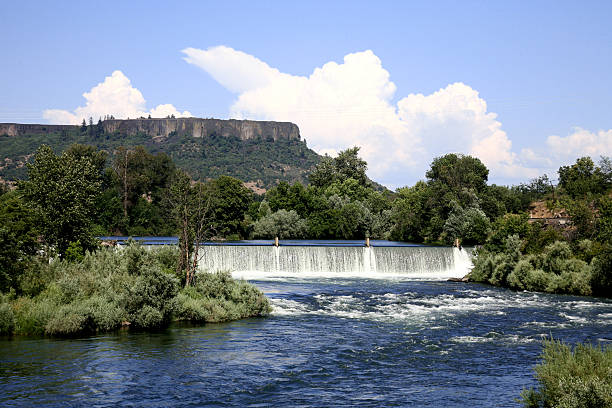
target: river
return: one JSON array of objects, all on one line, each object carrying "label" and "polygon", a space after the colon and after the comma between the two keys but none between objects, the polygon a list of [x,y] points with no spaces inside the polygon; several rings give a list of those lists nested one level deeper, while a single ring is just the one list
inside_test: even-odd
[{"label": "river", "polygon": [[429,274],[372,272],[367,276],[362,265],[383,262],[364,259],[361,248],[357,248],[360,268],[355,274],[282,272],[283,267],[267,271],[238,270],[235,274],[249,279],[266,293],[275,308],[270,317],[196,327],[177,324],[157,333],[117,333],[66,340],[39,338],[0,339],[0,406],[163,407],[167,406],[258,407],[272,406],[301,407],[403,406],[422,407],[515,407],[521,388],[534,386],[533,367],[540,356],[542,339],[549,336],[571,343],[612,341],[612,301],[602,299],[508,291],[475,284],[445,282],[439,270]]}]

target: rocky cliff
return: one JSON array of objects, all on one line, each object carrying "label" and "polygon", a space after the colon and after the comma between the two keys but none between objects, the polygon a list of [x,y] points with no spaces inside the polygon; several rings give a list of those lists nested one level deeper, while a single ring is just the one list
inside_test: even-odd
[{"label": "rocky cliff", "polygon": [[[295,124],[288,122],[254,121],[246,120],[229,120],[194,118],[167,118],[161,119],[155,118],[153,119],[122,119],[104,120],[102,124],[106,133],[116,133],[128,135],[143,133],[151,137],[166,137],[174,132],[180,135],[189,135],[193,137],[205,137],[213,134],[226,137],[235,136],[243,140],[248,140],[260,136],[264,138],[295,140],[300,140],[299,128]],[[55,125],[0,123],[0,135],[18,136],[29,134],[42,134],[57,133],[63,131],[72,131],[80,127],[72,125]]]}]

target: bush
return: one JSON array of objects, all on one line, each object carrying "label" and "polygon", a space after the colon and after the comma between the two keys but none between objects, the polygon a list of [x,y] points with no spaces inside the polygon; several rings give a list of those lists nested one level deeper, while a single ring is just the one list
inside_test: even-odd
[{"label": "bush", "polygon": [[612,346],[598,347],[579,344],[572,351],[570,347],[558,341],[551,340],[545,342],[542,356],[543,362],[535,367],[536,375],[539,385],[538,389],[524,390],[521,394],[523,406],[531,408],[544,407],[560,407],[567,408],[590,407],[597,408],[612,407]]},{"label": "bush", "polygon": [[13,310],[15,314],[15,333],[25,335],[41,335],[45,333],[45,327],[47,323],[53,316],[58,306],[47,299],[35,299],[24,297],[20,297],[13,304]]},{"label": "bush", "polygon": [[242,280],[236,280],[232,278],[229,272],[223,271],[214,273],[199,273],[196,277],[196,282],[194,286],[183,289],[175,299],[175,319],[198,322],[218,322],[242,318],[268,315],[271,310],[268,300],[256,287]]},{"label": "bush", "polygon": [[524,290],[528,288],[528,283],[529,277],[533,271],[533,265],[526,259],[521,259],[517,264],[514,269],[510,274],[507,279],[509,287],[516,290]]},{"label": "bush", "polygon": [[127,300],[126,308],[127,312],[131,315],[136,327],[147,328],[160,326],[162,322],[170,320],[172,311],[172,299],[178,294],[179,283],[178,279],[174,276],[161,271],[159,265],[150,265],[136,280],[135,284],[129,290],[129,296]]},{"label": "bush", "polygon": [[197,275],[195,286],[185,288],[179,293],[180,282],[175,273],[174,266],[179,252],[175,248],[147,251],[137,245],[131,245],[121,250],[102,249],[94,253],[86,253],[81,261],[56,260],[50,264],[43,263],[22,275],[22,296],[16,298],[15,292],[0,296],[0,333],[11,333],[33,335],[74,336],[86,333],[104,332],[118,329],[124,320],[130,322],[135,328],[146,329],[162,327],[174,319],[198,322],[216,322],[254,316],[262,316],[270,312],[269,302],[260,290],[244,281],[234,280],[228,272],[210,274],[202,273]]},{"label": "bush", "polygon": [[529,273],[526,277],[525,285],[526,289],[530,291],[549,292],[552,278],[550,274],[540,269],[536,269],[529,272]]},{"label": "bush", "polygon": [[552,273],[559,275],[563,272],[567,260],[572,257],[572,252],[568,243],[559,241],[557,241],[552,244],[546,246],[543,252],[543,257],[544,269]]},{"label": "bush", "polygon": [[166,320],[167,320],[165,314],[160,310],[150,305],[144,305],[134,313],[133,318],[133,322],[137,328],[142,328],[144,329],[161,327]]},{"label": "bush", "polygon": [[283,239],[297,239],[305,237],[308,229],[306,220],[301,218],[296,211],[292,210],[288,211],[281,208],[280,210],[265,216],[254,223],[254,227],[253,234],[254,238],[270,239],[276,237]]},{"label": "bush", "polygon": [[612,297],[612,252],[607,251],[593,259],[591,265],[592,265],[591,286],[594,295]]},{"label": "bush", "polygon": [[52,317],[45,326],[45,333],[52,335],[72,336],[83,333],[94,332],[95,328],[92,316],[88,312],[88,311],[81,302],[77,302],[62,306],[56,310]]},{"label": "bush", "polygon": [[9,335],[14,332],[15,324],[15,318],[10,303],[0,303],[0,335]]}]

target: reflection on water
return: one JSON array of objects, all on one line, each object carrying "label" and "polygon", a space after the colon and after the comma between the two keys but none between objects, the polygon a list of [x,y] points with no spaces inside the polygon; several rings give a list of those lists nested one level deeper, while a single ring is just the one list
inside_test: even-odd
[{"label": "reflection on water", "polygon": [[608,300],[514,292],[481,286],[442,282],[329,278],[313,279],[271,280],[256,282],[270,297],[275,308],[271,317],[200,327],[178,325],[157,333],[121,333],[70,340],[34,339],[0,339],[0,406],[235,406],[519,406],[514,400],[522,388],[533,385],[532,369],[541,351],[541,338],[550,335],[571,342],[586,341],[595,343],[612,339],[612,303]]}]

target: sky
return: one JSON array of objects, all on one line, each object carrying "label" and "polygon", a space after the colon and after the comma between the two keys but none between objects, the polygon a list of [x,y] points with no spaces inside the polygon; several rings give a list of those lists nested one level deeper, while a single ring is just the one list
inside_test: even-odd
[{"label": "sky", "polygon": [[118,118],[165,115],[287,121],[298,124],[302,136],[315,151],[332,155],[351,146],[361,146],[360,154],[368,161],[368,176],[392,188],[413,184],[424,176],[433,158],[452,152],[477,156],[490,168],[489,182],[515,185],[546,173],[555,180],[558,166],[571,164],[580,156],[612,156],[612,8],[611,1],[524,1],[502,2],[468,1],[352,1],[100,2],[39,2],[25,1],[0,3],[3,24],[0,30],[0,122],[35,123],[80,123],[83,119],[111,114]]}]

